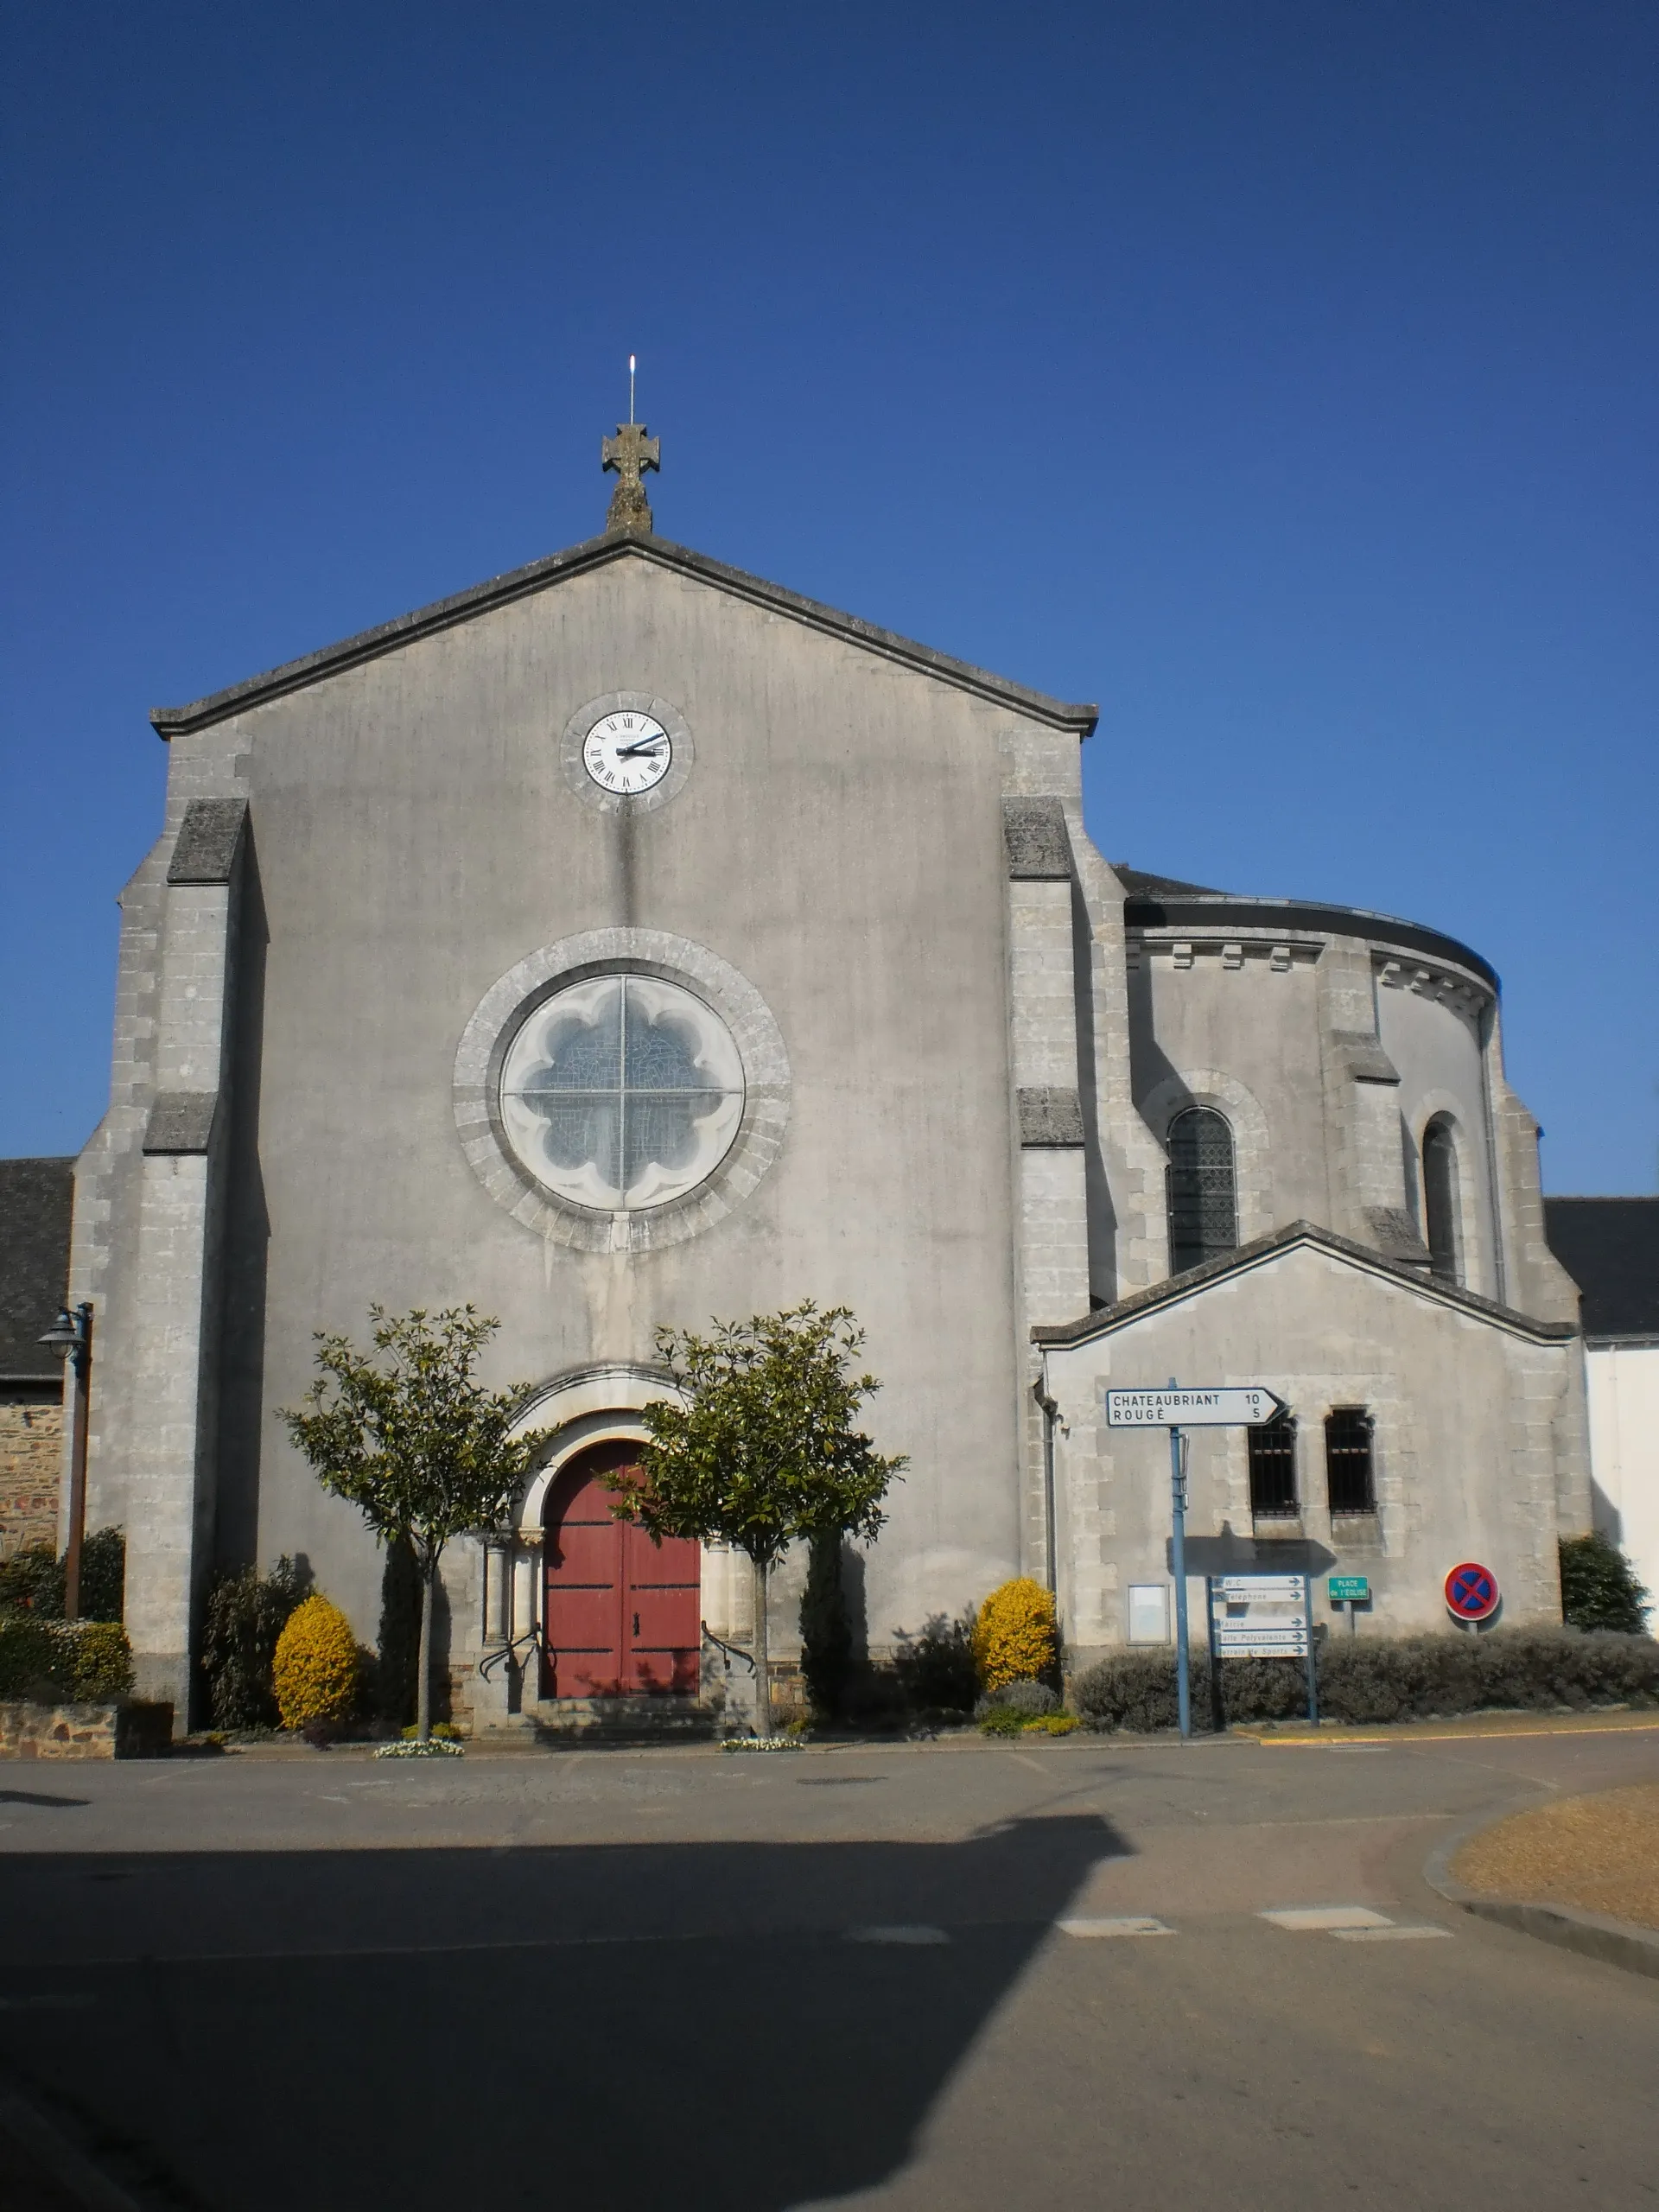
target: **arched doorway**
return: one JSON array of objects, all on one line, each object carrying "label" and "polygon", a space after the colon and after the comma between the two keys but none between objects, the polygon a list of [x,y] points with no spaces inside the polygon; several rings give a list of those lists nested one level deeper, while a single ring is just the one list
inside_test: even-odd
[{"label": "arched doorway", "polygon": [[699,1685],[701,1551],[695,1540],[666,1539],[658,1546],[639,1528],[615,1520],[601,1476],[635,1463],[639,1445],[620,1439],[593,1445],[563,1466],[549,1490],[545,1509],[543,1696],[585,1698],[696,1693]]}]

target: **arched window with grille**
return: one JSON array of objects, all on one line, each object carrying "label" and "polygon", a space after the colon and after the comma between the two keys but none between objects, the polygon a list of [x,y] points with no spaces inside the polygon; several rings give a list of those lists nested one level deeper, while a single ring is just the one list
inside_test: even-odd
[{"label": "arched window with grille", "polygon": [[1442,1116],[1428,1122],[1422,1139],[1422,1171],[1425,1238],[1430,1252],[1432,1274],[1438,1280],[1455,1284],[1461,1280],[1459,1248],[1459,1171],[1455,1141],[1450,1122]]},{"label": "arched window with grille", "polygon": [[1178,1113],[1169,1127],[1167,1184],[1171,1272],[1177,1274],[1235,1250],[1238,1241],[1233,1140],[1228,1122],[1215,1109],[1194,1105]]}]

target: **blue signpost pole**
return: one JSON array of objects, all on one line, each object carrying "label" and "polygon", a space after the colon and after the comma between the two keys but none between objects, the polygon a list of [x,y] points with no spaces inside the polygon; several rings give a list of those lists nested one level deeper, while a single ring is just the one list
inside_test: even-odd
[{"label": "blue signpost pole", "polygon": [[[1187,1588],[1185,1553],[1185,1481],[1182,1433],[1178,1426],[1170,1427],[1173,1536],[1172,1561],[1175,1582],[1178,1710],[1179,1732],[1183,1742],[1191,1740],[1191,1712]],[[1172,1392],[1179,1386],[1172,1376],[1169,1386]]]},{"label": "blue signpost pole", "polygon": [[1304,1599],[1306,1650],[1307,1717],[1310,1723],[1317,1726],[1319,1720],[1316,1647],[1314,1637],[1313,1599],[1313,1576],[1310,1573],[1304,1576]]}]

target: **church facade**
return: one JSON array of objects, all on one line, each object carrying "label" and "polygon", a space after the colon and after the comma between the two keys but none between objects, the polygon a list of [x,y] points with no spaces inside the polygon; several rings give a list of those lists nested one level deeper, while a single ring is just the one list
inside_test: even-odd
[{"label": "church facade", "polygon": [[[70,1298],[94,1305],[99,1351],[88,1437],[90,1524],[128,1529],[128,1619],[143,1688],[188,1710],[201,1597],[213,1569],[297,1553],[372,1642],[383,1562],[355,1511],[321,1493],[278,1418],[311,1381],[316,1331],[366,1335],[368,1309],[472,1304],[500,1319],[486,1380],[534,1382],[524,1425],[552,1433],[544,1463],[499,1538],[456,1544],[445,1564],[455,1693],[479,1724],[598,1694],[706,1690],[749,1632],[747,1580],[721,1552],[632,1550],[594,1503],[664,1388],[656,1332],[814,1300],[853,1306],[884,1388],[869,1411],[879,1446],[910,1458],[863,1579],[873,1649],[1023,1571],[1053,1584],[1071,1655],[1169,1635],[1168,1463],[1159,1437],[1108,1429],[1103,1394],[1119,1386],[1265,1382],[1290,1410],[1269,1432],[1194,1434],[1189,1525],[1221,1541],[1369,1578],[1368,1635],[1441,1625],[1446,1569],[1477,1558],[1498,1576],[1509,1620],[1558,1618],[1555,1538],[1591,1525],[1577,1294],[1545,1243],[1534,1124],[1503,1077],[1497,976],[1481,957],[1433,931],[1341,908],[1223,895],[1109,865],[1084,830],[1079,752],[1096,718],[656,538],[635,469],[604,536],[154,721],[171,754],[162,834],[124,892],[111,1107],[77,1164]],[[795,1612],[785,1573],[772,1633],[786,1655]]]}]

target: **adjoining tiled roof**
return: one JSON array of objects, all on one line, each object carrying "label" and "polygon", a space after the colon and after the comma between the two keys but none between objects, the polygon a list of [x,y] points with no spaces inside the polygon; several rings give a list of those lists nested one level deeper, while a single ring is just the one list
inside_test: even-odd
[{"label": "adjoining tiled roof", "polygon": [[1643,1337],[1659,1340],[1659,1196],[1578,1197],[1548,1197],[1544,1200],[1548,1237],[1552,1250],[1580,1288],[1582,1325],[1586,1338]]},{"label": "adjoining tiled roof", "polygon": [[1567,1341],[1579,1333],[1571,1325],[1540,1319],[1455,1285],[1446,1283],[1379,1250],[1303,1219],[1240,1246],[1233,1251],[1130,1294],[1114,1306],[1097,1309],[1067,1324],[1033,1327],[1033,1341],[1056,1349],[1113,1332],[1151,1310],[1178,1302],[1230,1276],[1243,1274],[1298,1246],[1313,1247],[1401,1284],[1431,1300],[1540,1341]]},{"label": "adjoining tiled roof", "polygon": [[1317,901],[1224,892],[1133,868],[1124,862],[1112,863],[1126,890],[1125,920],[1130,927],[1173,928],[1209,935],[1294,935],[1304,931],[1359,938],[1454,963],[1471,970],[1497,992],[1501,982],[1493,966],[1471,948],[1439,931],[1396,917]]},{"label": "adjoining tiled roof", "polygon": [[73,1159],[48,1157],[0,1160],[0,1381],[62,1382],[62,1361],[37,1340],[56,1319],[66,1298],[69,1264]]}]

